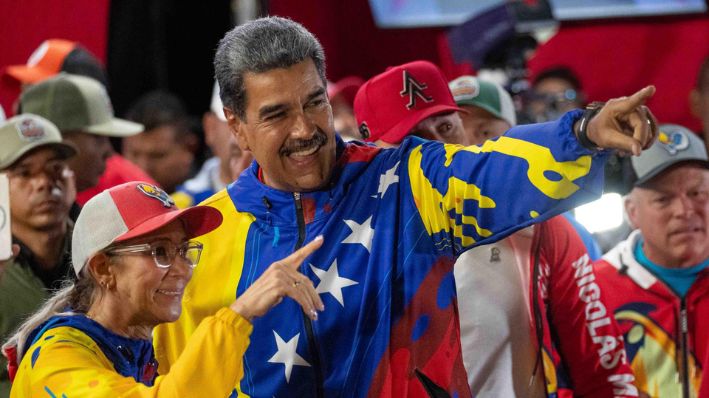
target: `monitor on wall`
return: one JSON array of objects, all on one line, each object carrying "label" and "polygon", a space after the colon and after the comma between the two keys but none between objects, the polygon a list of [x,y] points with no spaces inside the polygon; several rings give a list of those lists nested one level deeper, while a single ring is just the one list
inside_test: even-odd
[{"label": "monitor on wall", "polygon": [[[456,26],[489,9],[504,3],[504,0],[369,0],[373,16],[377,25],[382,28],[402,28],[444,26]],[[706,0],[541,0],[523,0],[526,7],[534,7],[535,3],[549,3],[556,20],[576,20],[686,14],[693,13],[703,13],[707,11]]]}]

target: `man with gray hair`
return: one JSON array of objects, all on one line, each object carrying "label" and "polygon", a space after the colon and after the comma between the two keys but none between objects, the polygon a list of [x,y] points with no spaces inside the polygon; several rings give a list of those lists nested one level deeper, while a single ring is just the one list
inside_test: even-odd
[{"label": "man with gray hair", "polygon": [[635,374],[637,388],[648,397],[696,397],[699,390],[709,348],[709,233],[709,159],[703,142],[696,134],[679,125],[662,125],[657,142],[646,152],[631,161],[638,179],[624,204],[629,221],[635,229],[626,240],[620,243],[595,264],[596,279],[605,294],[601,298],[616,319],[624,335],[627,356]]},{"label": "man with gray hair", "polygon": [[[569,112],[559,122],[513,128],[506,136],[482,148],[445,145],[412,137],[396,149],[381,149],[357,143],[345,143],[335,135],[326,89],[324,52],[316,39],[303,26],[286,19],[274,17],[255,20],[235,28],[220,42],[215,63],[225,114],[241,148],[251,150],[256,160],[237,181],[202,203],[220,209],[225,219],[221,227],[200,239],[205,248],[203,261],[185,291],[183,313],[178,322],[155,329],[156,355],[164,373],[180,354],[199,321],[211,311],[245,292],[272,262],[321,234],[326,239],[322,247],[302,264],[303,279],[293,279],[292,289],[301,290],[303,284],[313,284],[325,303],[323,307],[310,306],[303,317],[296,302],[286,298],[269,314],[254,321],[250,345],[244,357],[244,376],[235,382],[235,395],[262,396],[354,397],[373,396],[470,396],[460,350],[453,267],[457,255],[472,246],[493,242],[533,222],[545,220],[600,193],[605,153],[596,148],[615,148],[636,154],[652,143],[655,133],[650,112],[641,105],[655,92],[651,87],[592,112]],[[428,100],[426,89],[404,72],[395,89],[412,109]]]}]

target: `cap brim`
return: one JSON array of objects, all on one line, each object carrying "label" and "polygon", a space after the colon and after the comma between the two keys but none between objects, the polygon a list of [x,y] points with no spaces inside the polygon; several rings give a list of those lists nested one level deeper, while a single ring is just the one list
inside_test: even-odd
[{"label": "cap brim", "polygon": [[410,131],[420,122],[426,118],[442,114],[454,112],[464,112],[464,110],[456,106],[446,105],[436,105],[414,113],[401,121],[380,137],[374,139],[374,141],[380,140],[390,144],[398,145],[408,136]]},{"label": "cap brim", "polygon": [[114,118],[105,123],[90,126],[81,129],[84,131],[99,135],[114,137],[124,137],[136,135],[144,131],[144,125],[117,118]]},{"label": "cap brim", "polygon": [[456,101],[457,105],[461,106],[463,105],[468,106],[472,106],[483,109],[489,113],[496,118],[507,121],[505,119],[499,111],[495,109],[491,106],[487,104],[475,102],[473,99],[466,99],[464,100]]},{"label": "cap brim", "polygon": [[17,151],[3,163],[0,163],[0,169],[4,169],[10,166],[16,162],[26,154],[36,149],[46,147],[55,149],[64,160],[72,157],[78,153],[77,148],[72,144],[68,142],[44,142],[33,145],[28,145]]},{"label": "cap brim", "polygon": [[125,233],[116,238],[113,242],[121,242],[147,234],[152,232],[178,219],[183,220],[187,239],[191,239],[203,235],[212,231],[221,225],[223,218],[221,212],[214,208],[207,206],[196,206],[190,208],[172,211],[149,219]]},{"label": "cap brim", "polygon": [[8,66],[6,70],[7,74],[17,80],[23,83],[36,83],[55,75],[55,73],[51,73],[47,71],[40,68],[34,67],[30,67],[23,65],[16,65],[14,66]]},{"label": "cap brim", "polygon": [[670,162],[664,163],[649,172],[644,176],[640,178],[635,181],[634,186],[639,187],[645,184],[658,175],[669,168],[677,165],[683,163],[695,163],[699,164],[708,169],[709,169],[709,163],[706,159],[698,158],[683,158]]}]

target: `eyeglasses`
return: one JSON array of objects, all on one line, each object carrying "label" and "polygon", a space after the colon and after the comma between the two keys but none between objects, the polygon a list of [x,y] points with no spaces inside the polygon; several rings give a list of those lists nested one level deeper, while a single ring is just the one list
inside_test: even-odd
[{"label": "eyeglasses", "polygon": [[178,254],[192,268],[196,267],[199,261],[203,247],[202,243],[194,242],[186,242],[178,246],[171,241],[167,240],[160,240],[147,244],[143,244],[124,246],[109,249],[105,252],[110,255],[137,253],[151,253],[157,267],[164,269],[168,268],[174,264],[175,259]]}]

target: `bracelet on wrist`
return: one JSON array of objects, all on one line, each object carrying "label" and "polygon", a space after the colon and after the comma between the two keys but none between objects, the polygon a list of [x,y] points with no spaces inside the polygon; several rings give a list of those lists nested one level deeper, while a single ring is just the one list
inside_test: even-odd
[{"label": "bracelet on wrist", "polygon": [[600,151],[604,149],[600,147],[588,137],[587,131],[590,120],[602,109],[605,103],[601,102],[593,102],[586,107],[582,116],[579,120],[578,129],[575,134],[581,146],[592,151]]}]

